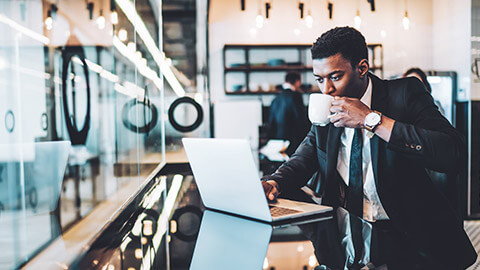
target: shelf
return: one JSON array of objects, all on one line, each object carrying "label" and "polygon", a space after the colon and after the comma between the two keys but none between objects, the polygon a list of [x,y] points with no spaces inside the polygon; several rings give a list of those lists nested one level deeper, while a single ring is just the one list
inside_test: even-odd
[{"label": "shelf", "polygon": [[[253,85],[255,88],[262,83],[267,83],[270,85],[279,85],[284,82],[279,73],[293,71],[305,74],[313,71],[310,52],[311,44],[225,44],[223,48],[223,81],[225,94],[230,96],[241,95],[274,95],[280,93],[280,91],[252,91],[248,88]],[[381,77],[383,77],[383,44],[367,44],[368,48],[368,59],[371,66],[371,71]],[[226,89],[233,89],[240,88],[244,91],[229,91]],[[277,63],[283,65],[275,66],[271,66],[267,63],[273,64]],[[274,89],[269,87],[261,87],[265,89]]]},{"label": "shelf", "polygon": [[310,66],[293,66],[284,65],[280,66],[266,66],[234,67],[229,67],[224,69],[225,72],[267,72],[288,71],[311,71],[313,68]]}]

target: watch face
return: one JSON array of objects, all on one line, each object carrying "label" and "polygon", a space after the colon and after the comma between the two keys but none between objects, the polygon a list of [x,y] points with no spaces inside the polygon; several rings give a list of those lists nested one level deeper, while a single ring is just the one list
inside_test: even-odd
[{"label": "watch face", "polygon": [[381,116],[378,114],[374,112],[367,114],[365,121],[365,124],[371,126],[377,125],[380,121],[381,120]]}]

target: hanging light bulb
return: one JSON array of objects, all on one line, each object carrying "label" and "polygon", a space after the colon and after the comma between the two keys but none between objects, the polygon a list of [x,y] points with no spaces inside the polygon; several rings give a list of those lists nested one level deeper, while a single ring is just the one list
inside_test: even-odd
[{"label": "hanging light bulb", "polygon": [[96,19],[96,23],[99,29],[102,30],[106,27],[105,26],[106,21],[103,15],[103,10],[100,10],[100,16]]},{"label": "hanging light bulb", "polygon": [[362,21],[360,16],[360,12],[358,9],[356,15],[354,18],[354,22],[355,28],[359,29],[361,26]]},{"label": "hanging light bulb", "polygon": [[305,20],[306,25],[308,28],[312,28],[313,26],[313,17],[311,16],[311,12],[309,9],[306,17]]},{"label": "hanging light bulb", "polygon": [[136,50],[136,44],[134,42],[130,42],[127,44],[127,48],[132,52],[135,52]]},{"label": "hanging light bulb", "polygon": [[402,19],[403,26],[405,30],[409,30],[410,22],[410,21],[408,17],[408,11],[405,11],[405,14],[403,20]]},{"label": "hanging light bulb", "polygon": [[118,35],[119,39],[122,41],[126,41],[127,39],[127,31],[123,28],[119,30]]},{"label": "hanging light bulb", "polygon": [[256,27],[258,28],[262,28],[264,23],[264,19],[262,15],[261,14],[261,10],[259,10],[259,12],[257,16],[256,17]]},{"label": "hanging light bulb", "polygon": [[118,23],[118,14],[116,10],[113,10],[110,15],[110,20],[113,25],[119,24]]},{"label": "hanging light bulb", "polygon": [[51,30],[53,27],[53,21],[52,14],[51,10],[48,10],[47,15],[47,17],[44,22],[45,24],[45,26],[47,30]]}]

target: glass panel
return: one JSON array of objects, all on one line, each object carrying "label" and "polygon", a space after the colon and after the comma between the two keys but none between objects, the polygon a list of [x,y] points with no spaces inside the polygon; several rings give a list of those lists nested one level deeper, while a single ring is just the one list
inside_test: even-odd
[{"label": "glass panel", "polygon": [[[29,268],[47,268],[55,266],[54,257],[69,266],[83,249],[128,200],[135,202],[134,194],[149,181],[155,181],[147,177],[165,161],[165,115],[168,109],[164,105],[164,86],[163,73],[168,73],[167,82],[175,88],[174,97],[182,96],[184,84],[178,83],[180,74],[164,56],[159,35],[162,24],[157,1],[102,0],[80,1],[7,0],[0,3],[0,109],[0,250],[5,251],[0,258],[0,269],[16,268],[23,265]],[[190,118],[195,118],[190,109],[183,108],[176,113],[186,120],[182,125],[190,125]],[[50,259],[40,267],[34,267],[45,252],[51,252]],[[158,197],[156,207],[162,210],[164,197]],[[61,249],[52,252],[52,247]],[[184,81],[193,81],[185,77]]]}]

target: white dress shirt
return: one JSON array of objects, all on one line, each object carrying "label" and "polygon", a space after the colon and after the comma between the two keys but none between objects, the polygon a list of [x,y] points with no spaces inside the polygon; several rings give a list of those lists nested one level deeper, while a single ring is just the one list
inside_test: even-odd
[{"label": "white dress shirt", "polygon": [[[370,138],[367,137],[366,130],[362,129],[363,141],[362,155],[363,163],[362,169],[363,171],[363,190],[364,194],[363,217],[366,220],[373,222],[377,220],[384,220],[389,219],[380,201],[376,188],[371,157]],[[340,140],[341,142],[339,149],[337,165],[337,170],[347,186],[349,185],[349,171],[351,148],[355,129],[351,128],[345,128]],[[371,107],[372,90],[372,83],[370,77],[369,79],[368,86],[366,91],[360,100],[363,103],[369,107]]]}]

